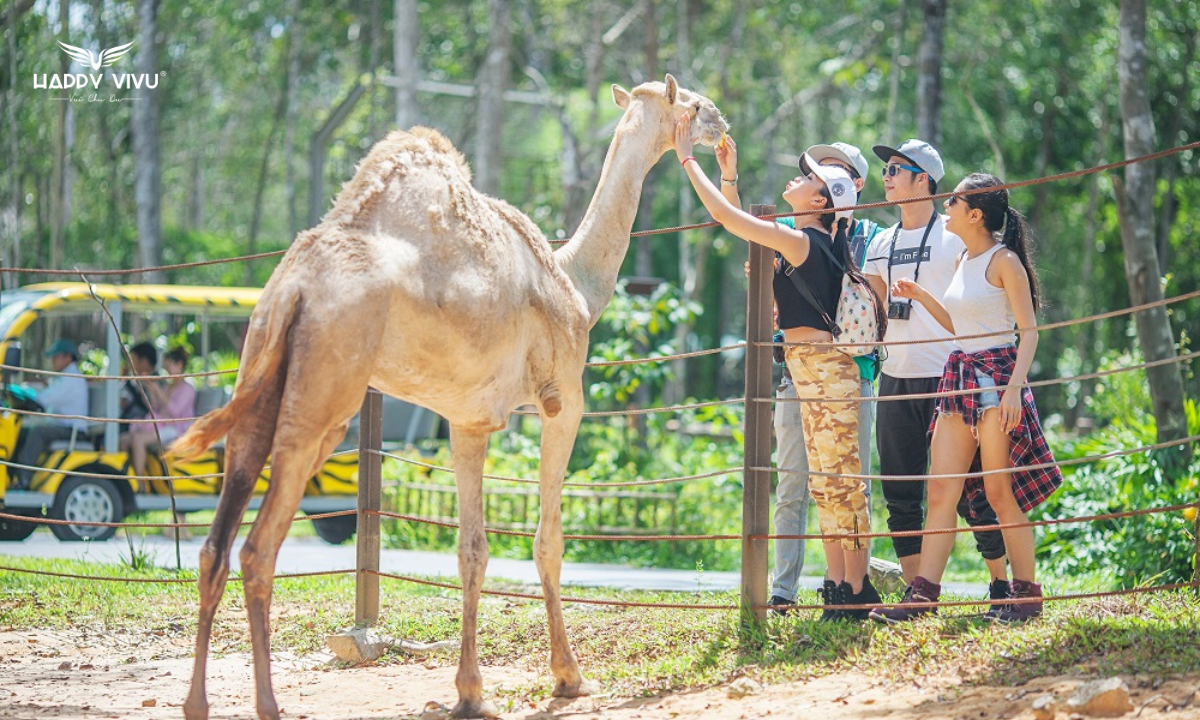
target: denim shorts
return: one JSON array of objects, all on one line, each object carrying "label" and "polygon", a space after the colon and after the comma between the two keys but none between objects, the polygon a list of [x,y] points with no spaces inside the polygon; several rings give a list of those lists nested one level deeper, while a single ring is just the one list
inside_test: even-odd
[{"label": "denim shorts", "polygon": [[976,377],[978,384],[981,389],[988,388],[992,389],[978,394],[978,412],[981,416],[986,410],[999,407],[1000,403],[1000,398],[998,392],[993,388],[996,388],[996,382],[989,376],[976,369]]}]

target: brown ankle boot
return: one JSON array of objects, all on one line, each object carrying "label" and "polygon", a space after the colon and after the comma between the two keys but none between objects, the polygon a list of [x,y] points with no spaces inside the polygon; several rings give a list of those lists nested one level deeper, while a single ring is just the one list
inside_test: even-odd
[{"label": "brown ankle boot", "polygon": [[1011,624],[1027,622],[1041,615],[1043,610],[1042,596],[1042,588],[1040,584],[1032,582],[1014,579],[1010,584],[1010,600],[1019,600],[1025,598],[1037,598],[1037,601],[1015,602],[1010,602],[1006,607],[995,614],[991,619],[1001,624]]},{"label": "brown ankle boot", "polygon": [[890,608],[875,608],[869,612],[869,617],[874,620],[892,624],[908,622],[925,615],[937,614],[937,607],[911,607],[910,603],[917,603],[936,602],[940,596],[941,586],[931,582],[918,575],[914,580],[911,587],[911,593],[907,593],[905,598],[900,605]]}]

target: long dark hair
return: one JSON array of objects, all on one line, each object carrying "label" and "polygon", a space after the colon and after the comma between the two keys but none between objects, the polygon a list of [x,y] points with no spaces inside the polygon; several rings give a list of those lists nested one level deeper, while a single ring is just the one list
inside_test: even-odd
[{"label": "long dark hair", "polygon": [[[980,210],[985,228],[994,235],[1000,234],[1000,242],[1018,256],[1028,275],[1034,310],[1040,308],[1040,285],[1032,263],[1033,234],[1022,214],[1010,206],[1008,192],[1005,188],[962,196],[960,200],[966,202],[969,207]],[[975,173],[968,176],[962,183],[962,190],[974,190],[1004,185],[1000,179],[990,174]]]}]

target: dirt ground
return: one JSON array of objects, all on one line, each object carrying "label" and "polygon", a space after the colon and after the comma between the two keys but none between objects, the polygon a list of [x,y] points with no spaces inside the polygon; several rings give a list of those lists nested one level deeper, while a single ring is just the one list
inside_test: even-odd
[{"label": "dirt ground", "polygon": [[[1086,678],[1060,677],[1038,679],[1018,688],[962,685],[957,678],[948,677],[901,685],[861,675],[847,674],[762,686],[744,677],[726,685],[652,697],[624,698],[604,695],[571,701],[554,700],[515,706],[500,692],[503,688],[542,682],[550,686],[548,670],[538,674],[523,669],[483,667],[487,696],[498,698],[503,719],[544,720],[555,718],[590,720],[674,720],[679,717],[730,720],[771,717],[790,718],[813,717],[832,720],[885,717],[894,720],[949,718],[956,720],[1033,719],[1033,701],[1051,692],[1065,701]],[[0,719],[71,718],[179,719],[188,688],[191,636],[165,632],[156,637],[82,632],[0,631]],[[453,659],[417,664],[343,667],[328,653],[301,657],[277,653],[273,664],[276,693],[283,718],[335,720],[445,717],[433,703],[454,703]],[[1127,677],[1134,709],[1125,716],[1200,720],[1200,673],[1167,680]],[[210,662],[208,691],[212,718],[254,718],[252,669],[249,654],[215,651],[217,656]],[[1061,709],[1056,717],[1068,720],[1072,715]]]}]

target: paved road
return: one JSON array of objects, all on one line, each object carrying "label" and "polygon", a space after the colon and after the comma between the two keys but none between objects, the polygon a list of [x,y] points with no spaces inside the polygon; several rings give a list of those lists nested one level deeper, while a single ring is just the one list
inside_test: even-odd
[{"label": "paved road", "polygon": [[[617,565],[578,563],[563,563],[562,582],[567,585],[674,591],[725,590],[738,588],[740,573],[635,568]],[[25,541],[0,543],[0,557],[7,556],[77,559],[103,563],[119,563],[130,555],[128,543],[120,538],[98,543],[71,543],[59,541],[47,533],[39,531]],[[282,546],[276,569],[281,573],[355,568],[356,550],[353,542],[335,546],[315,538],[288,538]],[[432,577],[439,576],[456,579],[458,571],[456,554],[408,550],[382,549],[379,568],[385,572]],[[532,560],[516,560],[492,557],[488,562],[487,574],[489,578],[501,578],[534,585],[539,583],[536,567]],[[174,543],[163,536],[148,536],[143,540],[135,540],[135,549],[149,553],[156,565],[174,567]],[[197,567],[201,538],[181,542],[181,561],[185,568]],[[238,568],[238,551],[243,541],[239,538],[232,554],[233,568]]]},{"label": "paved road", "polygon": [[[739,587],[741,573],[643,568],[605,564],[568,562],[563,564],[562,581],[564,585],[687,592],[732,590]],[[6,556],[76,559],[116,565],[130,556],[128,543],[120,538],[98,543],[72,543],[59,541],[45,531],[39,531],[25,541],[0,543],[0,562]],[[276,570],[281,573],[349,569],[356,567],[356,549],[353,542],[335,547],[316,538],[288,538],[281,549]],[[382,549],[379,569],[390,573],[457,579],[457,559],[455,554],[412,550]],[[493,558],[488,561],[487,577],[537,585],[539,581],[534,561]],[[134,541],[136,550],[149,554],[156,565],[174,568],[174,543],[162,536],[148,536]],[[202,537],[181,542],[181,560],[184,567],[196,568]],[[978,583],[945,583],[948,592],[966,596],[986,597],[986,586]],[[815,575],[802,577],[802,586],[810,590],[820,588],[821,578]],[[233,568],[238,569],[239,538],[232,554]]]}]

